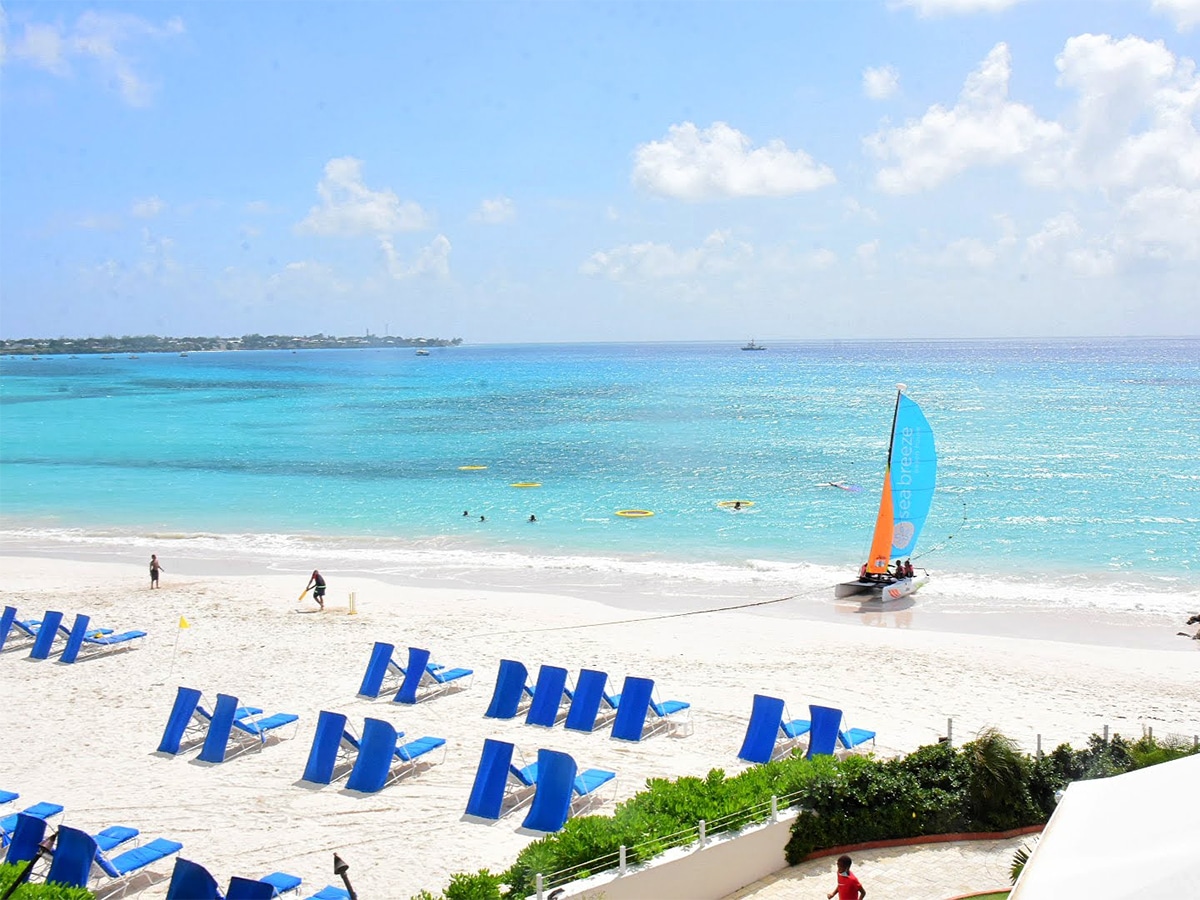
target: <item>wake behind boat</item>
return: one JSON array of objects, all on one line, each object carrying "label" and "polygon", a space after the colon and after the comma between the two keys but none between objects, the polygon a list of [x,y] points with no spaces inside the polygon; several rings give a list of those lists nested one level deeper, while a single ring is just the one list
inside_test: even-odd
[{"label": "wake behind boat", "polygon": [[932,430],[919,406],[904,395],[905,385],[898,385],[896,401],[880,503],[868,558],[855,581],[838,584],[835,588],[835,598],[862,596],[869,599],[899,599],[916,591],[930,580],[926,572],[904,576],[900,564],[892,569],[889,561],[911,558],[929,511],[935,486],[937,458]]}]

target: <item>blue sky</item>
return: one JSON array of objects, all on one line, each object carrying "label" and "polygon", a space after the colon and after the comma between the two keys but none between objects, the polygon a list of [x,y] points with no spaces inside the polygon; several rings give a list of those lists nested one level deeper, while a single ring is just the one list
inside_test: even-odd
[{"label": "blue sky", "polygon": [[0,336],[351,334],[462,337],[470,342],[1200,334],[1200,0],[1083,3],[999,0],[862,2],[616,3],[4,3],[0,29]]}]

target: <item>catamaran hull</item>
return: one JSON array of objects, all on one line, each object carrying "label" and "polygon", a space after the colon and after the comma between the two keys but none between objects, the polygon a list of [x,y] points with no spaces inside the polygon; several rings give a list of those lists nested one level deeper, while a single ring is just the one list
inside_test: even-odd
[{"label": "catamaran hull", "polygon": [[840,599],[849,597],[860,596],[866,599],[897,600],[914,593],[930,581],[926,575],[912,578],[907,578],[885,584],[873,581],[865,581],[859,580],[835,585],[835,597]]}]

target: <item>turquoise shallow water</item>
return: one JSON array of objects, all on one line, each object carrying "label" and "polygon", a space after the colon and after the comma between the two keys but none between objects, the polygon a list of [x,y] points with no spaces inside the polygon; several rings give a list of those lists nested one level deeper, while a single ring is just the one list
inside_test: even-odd
[{"label": "turquoise shallow water", "polygon": [[[766,352],[741,352],[737,344],[465,346],[418,357],[410,350],[251,352],[0,360],[0,525],[10,540],[219,542],[230,534],[240,552],[311,556],[321,545],[434,573],[439,565],[476,565],[504,570],[635,565],[675,567],[697,579],[835,579],[865,559],[877,501],[896,382],[904,382],[936,430],[940,481],[916,561],[945,576],[1031,583],[1051,580],[1068,591],[1185,596],[1194,606],[1200,558],[1200,340],[1125,341],[772,343]],[[741,498],[756,505],[737,514],[718,509],[717,501]],[[654,510],[651,519],[623,520],[613,512],[629,507]],[[830,488],[830,480],[861,485],[861,493]]]}]

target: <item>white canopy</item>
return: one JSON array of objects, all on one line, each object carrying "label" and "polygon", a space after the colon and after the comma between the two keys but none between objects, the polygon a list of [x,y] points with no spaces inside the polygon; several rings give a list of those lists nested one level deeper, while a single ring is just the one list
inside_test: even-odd
[{"label": "white canopy", "polygon": [[1200,898],[1200,755],[1195,755],[1108,778],[1076,782],[1069,785],[1047,825],[1009,900],[1060,900],[1067,897],[1108,898]]}]

